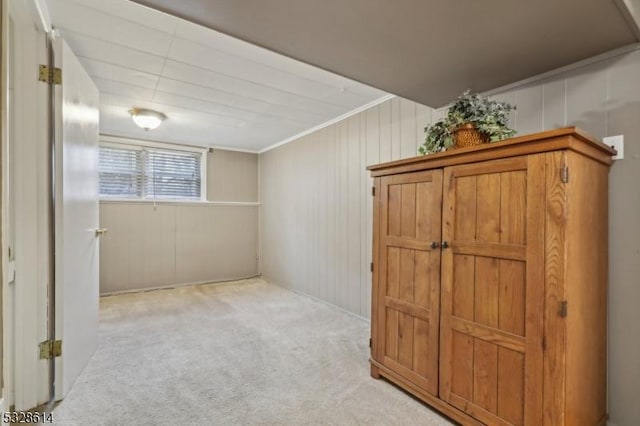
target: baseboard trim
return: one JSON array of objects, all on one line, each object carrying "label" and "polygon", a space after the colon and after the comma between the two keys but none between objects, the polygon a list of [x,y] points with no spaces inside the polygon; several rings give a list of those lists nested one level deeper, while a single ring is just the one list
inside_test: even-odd
[{"label": "baseboard trim", "polygon": [[166,290],[191,286],[196,286],[213,284],[220,285],[261,277],[261,273],[256,275],[253,275],[244,277],[232,278],[228,278],[216,280],[211,280],[194,282],[174,284],[164,286],[148,287],[143,288],[108,292],[100,293],[100,297],[107,297],[121,295],[125,294],[140,293],[162,290]]}]

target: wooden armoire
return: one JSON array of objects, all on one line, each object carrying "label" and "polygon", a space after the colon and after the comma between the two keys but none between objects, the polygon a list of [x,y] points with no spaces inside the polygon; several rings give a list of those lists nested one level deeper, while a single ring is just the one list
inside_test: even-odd
[{"label": "wooden armoire", "polygon": [[584,426],[606,424],[606,350],[608,231],[608,173],[615,151],[576,128],[567,128],[368,167],[374,179],[372,330],[371,345],[371,376],[384,377],[459,423],[466,424],[549,426],[569,425]]}]

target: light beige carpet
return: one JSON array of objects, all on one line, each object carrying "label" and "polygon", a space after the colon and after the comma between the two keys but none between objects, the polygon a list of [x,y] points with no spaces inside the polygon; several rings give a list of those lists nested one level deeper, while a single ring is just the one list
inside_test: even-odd
[{"label": "light beige carpet", "polygon": [[97,352],[66,398],[53,412],[55,423],[66,425],[303,425],[308,424],[365,425],[450,425],[446,420],[386,381],[372,379],[369,375],[368,352],[369,324],[337,309],[257,279],[221,285],[208,285],[106,297],[101,300],[100,344]]}]

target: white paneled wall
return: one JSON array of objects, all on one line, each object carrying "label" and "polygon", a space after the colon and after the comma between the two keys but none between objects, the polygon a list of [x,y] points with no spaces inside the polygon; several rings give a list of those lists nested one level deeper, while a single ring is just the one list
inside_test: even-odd
[{"label": "white paneled wall", "polygon": [[367,165],[414,156],[423,136],[423,127],[431,121],[431,108],[400,98],[394,98],[300,139],[261,155],[261,195],[264,205],[261,215],[262,249],[262,273],[266,278],[286,287],[327,301],[365,318],[370,315],[370,279],[372,198],[371,191],[372,182],[366,170]]},{"label": "white paneled wall", "polygon": [[[371,210],[370,181],[365,170],[366,165],[413,156],[421,139],[423,125],[442,116],[444,109],[433,110],[406,100],[395,98],[336,124],[261,155],[261,189],[262,199],[261,228],[262,272],[267,279],[291,289],[319,298],[363,317],[369,317],[370,307]],[[615,163],[610,172],[609,333],[610,423],[619,426],[635,424],[640,417],[640,338],[628,328],[640,322],[637,302],[640,298],[640,176],[640,49],[608,59],[575,68],[570,71],[497,93],[492,97],[518,105],[510,120],[521,135],[575,124],[597,137],[621,134],[625,135],[625,159]]]},{"label": "white paneled wall", "polygon": [[220,281],[250,277],[258,274],[258,205],[239,206],[199,204],[146,203],[141,202],[102,202],[100,208],[100,226],[109,229],[108,234],[101,239],[100,292],[108,293],[187,284]]},{"label": "white paneled wall", "polygon": [[258,201],[258,160],[258,155],[250,153],[215,149],[208,153],[207,166],[207,199],[211,201],[243,202],[248,201]]}]

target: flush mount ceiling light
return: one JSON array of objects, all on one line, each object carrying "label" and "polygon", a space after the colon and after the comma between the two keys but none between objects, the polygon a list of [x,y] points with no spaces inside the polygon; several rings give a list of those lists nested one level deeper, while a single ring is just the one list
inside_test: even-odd
[{"label": "flush mount ceiling light", "polygon": [[132,118],[136,125],[146,130],[154,129],[158,127],[161,123],[161,122],[167,118],[164,114],[159,112],[147,109],[137,108],[132,108],[129,112]]}]

